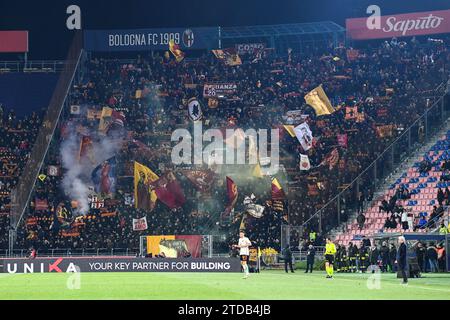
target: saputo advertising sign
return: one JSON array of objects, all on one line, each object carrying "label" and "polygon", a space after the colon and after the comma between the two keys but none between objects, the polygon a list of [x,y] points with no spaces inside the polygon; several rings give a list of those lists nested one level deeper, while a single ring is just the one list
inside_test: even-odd
[{"label": "saputo advertising sign", "polygon": [[154,50],[169,50],[169,41],[173,40],[175,44],[179,45],[181,50],[194,49],[209,49],[218,47],[219,43],[219,27],[206,27],[204,28],[175,28],[153,29],[115,30],[86,30],[84,33],[84,48],[88,51],[131,51]]},{"label": "saputo advertising sign", "polygon": [[8,259],[0,260],[1,272],[6,273],[53,273],[88,272],[240,272],[241,268],[239,259],[235,258],[186,258],[182,259],[132,258],[76,258],[69,257],[65,258],[40,258],[32,260],[30,259]]},{"label": "saputo advertising sign", "polygon": [[355,40],[380,39],[385,38],[426,35],[445,33],[450,33],[450,10],[442,10],[440,11],[419,12],[415,13],[381,16],[375,14],[369,17],[363,18],[346,19],[347,36]]}]

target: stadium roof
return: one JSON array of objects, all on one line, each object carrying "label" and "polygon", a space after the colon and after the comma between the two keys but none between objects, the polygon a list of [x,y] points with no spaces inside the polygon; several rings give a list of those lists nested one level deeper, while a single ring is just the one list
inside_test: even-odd
[{"label": "stadium roof", "polygon": [[325,21],[323,22],[305,23],[287,24],[250,26],[228,27],[223,27],[221,30],[221,39],[227,39],[246,38],[255,37],[271,37],[284,36],[307,35],[326,33],[336,33],[345,32],[345,28],[331,21]]}]

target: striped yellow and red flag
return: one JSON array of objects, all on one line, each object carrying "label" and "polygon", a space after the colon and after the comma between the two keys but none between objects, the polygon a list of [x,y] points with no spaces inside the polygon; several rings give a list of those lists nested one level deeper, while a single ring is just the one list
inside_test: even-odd
[{"label": "striped yellow and red flag", "polygon": [[176,59],[177,62],[181,62],[185,57],[185,56],[184,52],[180,49],[179,45],[175,44],[174,40],[170,40],[169,45],[169,49]]},{"label": "striped yellow and red flag", "polygon": [[282,200],[286,197],[285,196],[284,192],[280,184],[276,178],[275,177],[272,181],[272,186],[271,184],[272,192],[272,200]]}]

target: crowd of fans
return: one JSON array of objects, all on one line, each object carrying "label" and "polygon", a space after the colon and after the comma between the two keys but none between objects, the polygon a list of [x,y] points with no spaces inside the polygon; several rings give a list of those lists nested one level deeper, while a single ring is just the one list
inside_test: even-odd
[{"label": "crowd of fans", "polygon": [[0,198],[0,248],[8,248],[8,233],[9,221],[8,217],[10,210],[10,192],[16,185],[25,163],[28,159],[36,137],[40,127],[43,114],[45,110],[43,110],[39,113],[33,113],[29,116],[23,119],[17,119],[14,110],[0,104]]},{"label": "crowd of fans", "polygon": [[[107,106],[125,115],[121,148],[117,153],[117,188],[113,198],[105,200],[105,208],[93,208],[84,216],[76,217],[76,206],[71,203],[71,195],[65,194],[61,184],[65,169],[61,167],[61,142],[67,139],[65,131],[70,124],[89,132],[98,130],[98,116],[91,120],[84,113],[66,111],[49,150],[43,170],[51,166],[61,168],[59,174],[49,175],[44,171],[45,178],[37,180],[32,199],[45,200],[47,206],[40,210],[37,203],[31,203],[18,231],[17,247],[28,248],[32,246],[42,250],[53,248],[138,248],[139,236],[147,234],[209,234],[212,230],[224,234],[224,250],[236,235],[237,230],[245,225],[249,238],[259,246],[280,249],[280,225],[287,222],[286,213],[291,224],[300,225],[337,194],[343,185],[348,184],[384,150],[392,140],[427,110],[434,90],[445,78],[450,58],[449,43],[430,41],[398,41],[394,39],[375,47],[363,46],[352,58],[345,47],[330,48],[324,52],[277,54],[269,50],[257,60],[252,54],[242,56],[242,65],[229,67],[210,53],[178,63],[168,55],[152,53],[127,62],[93,55],[84,66],[86,72],[83,81],[72,88],[69,101],[83,110],[92,109],[101,114],[102,107]],[[237,181],[239,194],[234,217],[226,224],[219,218],[227,204],[226,186],[220,173],[206,196],[199,194],[170,161],[171,135],[176,128],[192,128],[192,120],[188,117],[186,102],[194,96],[202,102],[205,128],[228,128],[233,127],[263,129],[280,128],[281,163],[286,171],[280,173],[280,180],[286,195],[284,213],[274,209],[270,201],[270,179]],[[180,208],[171,210],[159,201],[151,212],[133,208],[133,161],[144,164],[160,176],[168,170],[174,170],[188,201]],[[2,115],[10,124],[1,128],[0,141],[12,156],[11,161],[19,165],[24,163],[39,128],[39,121],[36,115],[20,122]],[[313,148],[305,152],[295,137],[291,137],[283,127],[286,123],[284,115],[291,110],[301,110],[314,136]],[[304,96],[321,83],[337,111],[330,115],[317,117],[313,109],[305,104]],[[208,83],[237,83],[237,91],[216,106],[203,97],[203,86]],[[266,206],[263,218],[248,218],[243,222],[241,214],[243,197],[255,193],[256,202]],[[343,199],[343,207],[370,199],[374,191],[363,181],[361,194]],[[17,179],[17,175],[0,180],[0,190],[6,190],[1,203],[5,211],[10,191]],[[132,231],[132,219],[146,216],[148,221],[148,231]],[[323,226],[336,224],[335,209],[329,208],[323,215]],[[299,171],[300,154],[308,154],[312,167],[309,171]],[[336,161],[323,163],[333,149],[339,151]],[[6,240],[1,232],[0,248],[6,248]],[[338,143],[338,136],[346,135],[346,144]],[[7,221],[4,215],[0,228],[6,229]],[[266,183],[267,191],[255,186]],[[381,210],[391,210],[388,203]],[[389,128],[381,133],[380,126]],[[197,168],[205,171],[208,165]],[[138,147],[133,141],[142,142]]]}]

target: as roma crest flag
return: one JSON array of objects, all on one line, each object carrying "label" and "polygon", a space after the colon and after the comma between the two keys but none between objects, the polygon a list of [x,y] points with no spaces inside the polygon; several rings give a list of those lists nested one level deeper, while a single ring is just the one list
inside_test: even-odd
[{"label": "as roma crest flag", "polygon": [[305,96],[305,100],[307,104],[311,106],[315,111],[316,115],[319,116],[331,114],[335,112],[335,110],[331,104],[331,103],[327,96],[322,87],[322,85],[320,85],[320,86],[314,89]]},{"label": "as roma crest flag", "polygon": [[165,204],[171,209],[181,208],[186,201],[183,191],[180,185],[175,176],[172,172],[170,172],[163,177],[151,184],[154,186],[156,194],[159,200]]},{"label": "as roma crest flag", "polygon": [[197,98],[191,98],[188,103],[188,113],[191,120],[195,122],[201,120],[203,116],[202,108],[200,103]]},{"label": "as roma crest flag", "polygon": [[169,45],[169,49],[176,59],[177,62],[181,62],[184,58],[185,56],[184,52],[182,52],[179,46],[180,45],[175,44],[174,40],[170,40]]},{"label": "as roma crest flag", "polygon": [[187,178],[196,188],[198,190],[202,192],[207,192],[211,189],[215,175],[213,171],[209,170],[184,170],[186,171],[182,171],[182,172]]},{"label": "as roma crest flag", "polygon": [[156,192],[151,190],[151,183],[157,181],[159,178],[152,170],[145,166],[135,161],[134,166],[134,190],[135,208],[147,210],[152,210],[155,206],[157,198]]},{"label": "as roma crest flag", "polygon": [[276,178],[275,177],[272,181],[271,187],[272,189],[272,200],[284,200],[285,198],[285,194],[280,184]]},{"label": "as roma crest flag", "polygon": [[222,218],[229,215],[234,207],[236,203],[238,196],[238,190],[237,186],[231,178],[227,177],[226,176],[227,188],[228,204],[225,210],[222,214]]}]

